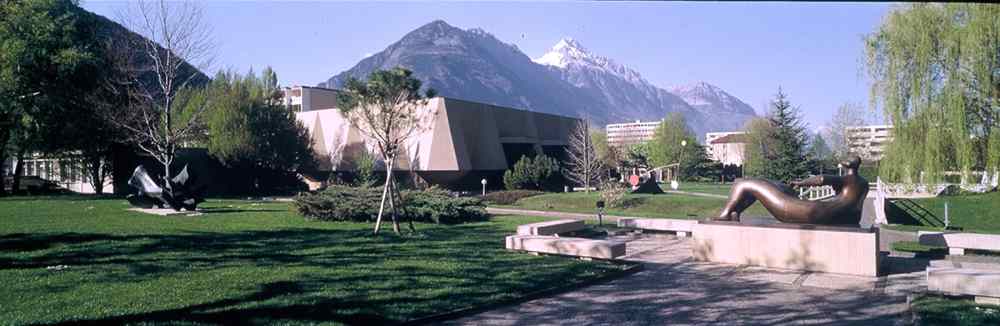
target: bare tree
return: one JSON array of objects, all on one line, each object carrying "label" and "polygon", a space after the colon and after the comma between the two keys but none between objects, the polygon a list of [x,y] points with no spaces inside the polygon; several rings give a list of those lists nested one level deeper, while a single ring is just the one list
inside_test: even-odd
[{"label": "bare tree", "polygon": [[831,118],[827,123],[822,134],[833,152],[835,158],[842,159],[848,155],[849,146],[847,139],[846,129],[849,127],[855,127],[867,125],[873,120],[871,112],[867,110],[859,103],[848,102],[839,106]]},{"label": "bare tree", "polygon": [[569,180],[581,185],[584,187],[586,193],[589,193],[591,186],[598,184],[603,166],[603,162],[597,154],[591,134],[588,121],[581,121],[571,132],[568,139],[567,156],[567,162],[568,168],[564,170],[564,174]]},{"label": "bare tree", "polygon": [[119,14],[119,21],[129,30],[110,36],[107,45],[109,59],[116,73],[107,83],[112,92],[123,97],[126,104],[123,108],[110,108],[106,111],[108,119],[124,131],[127,141],[153,157],[164,167],[164,183],[166,191],[172,194],[171,169],[178,148],[191,143],[203,136],[202,112],[207,108],[206,99],[189,92],[190,88],[204,83],[208,80],[200,71],[209,67],[213,59],[214,42],[211,37],[211,30],[205,21],[202,8],[191,2],[171,2],[159,1],[136,1]]},{"label": "bare tree", "polygon": [[[432,89],[420,94],[421,81],[413,77],[411,71],[401,68],[396,68],[389,70],[377,70],[370,75],[366,83],[353,78],[347,81],[343,91],[338,94],[338,105],[348,120],[365,136],[375,142],[377,149],[385,164],[386,175],[381,202],[374,230],[375,235],[379,232],[387,201],[392,211],[393,228],[396,233],[400,233],[397,212],[399,193],[393,177],[393,172],[398,155],[407,149],[407,142],[415,135],[429,128],[435,113],[420,109],[436,94]],[[411,220],[409,224],[411,231],[415,230]]]}]

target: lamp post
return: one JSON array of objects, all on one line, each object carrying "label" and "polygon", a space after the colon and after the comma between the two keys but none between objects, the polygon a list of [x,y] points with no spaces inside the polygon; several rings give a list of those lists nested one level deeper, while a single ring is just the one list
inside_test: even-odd
[{"label": "lamp post", "polygon": [[[677,175],[675,177],[676,180],[678,180],[678,186],[679,184],[679,179],[682,173],[683,155],[684,157],[685,148],[687,144],[687,140],[682,140],[680,144],[681,144],[681,147],[680,152],[678,156]],[[675,189],[673,190],[677,190],[678,187],[674,187]]]},{"label": "lamp post", "polygon": [[482,194],[484,197],[486,193],[486,189],[487,181],[484,177],[481,181],[482,189]]}]

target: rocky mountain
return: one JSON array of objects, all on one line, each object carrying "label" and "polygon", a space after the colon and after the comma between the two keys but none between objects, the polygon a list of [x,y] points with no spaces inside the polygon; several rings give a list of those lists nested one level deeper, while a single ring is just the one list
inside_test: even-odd
[{"label": "rocky mountain", "polygon": [[[375,70],[401,66],[412,70],[415,76],[444,96],[542,112],[586,118],[596,125],[637,120],[659,120],[669,112],[682,112],[693,130],[701,137],[708,131],[732,130],[741,126],[746,117],[744,103],[714,86],[706,84],[714,92],[702,91],[697,87],[691,87],[692,91],[676,94],[652,85],[637,72],[610,59],[589,52],[577,41],[570,39],[561,40],[547,53],[533,60],[518,49],[516,45],[505,43],[481,29],[462,30],[439,20],[417,28],[380,52],[361,60],[358,64],[318,85],[322,87],[340,88],[349,77],[362,79]],[[689,98],[697,105],[691,105],[685,101]],[[720,112],[732,112],[724,115],[716,115]]]},{"label": "rocky mountain", "polygon": [[682,112],[687,119],[699,117],[699,113],[695,111],[680,98],[647,82],[639,73],[612,60],[589,52],[578,42],[572,39],[562,39],[549,52],[534,60],[535,63],[546,65],[552,73],[586,93],[596,95],[611,107],[615,122],[634,120],[655,120],[663,118],[666,112]]},{"label": "rocky mountain", "polygon": [[749,105],[718,87],[705,82],[698,82],[693,84],[671,88],[670,92],[678,96],[691,107],[709,117],[727,117],[727,119],[715,120],[707,126],[710,131],[729,131],[741,129],[745,121],[757,116],[754,109]]}]

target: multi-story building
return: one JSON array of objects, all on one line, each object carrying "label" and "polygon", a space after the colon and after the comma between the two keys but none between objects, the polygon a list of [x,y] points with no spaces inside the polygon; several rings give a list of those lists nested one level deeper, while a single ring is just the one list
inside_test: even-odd
[{"label": "multi-story building", "polygon": [[747,141],[747,137],[746,132],[740,131],[736,132],[716,132],[706,133],[706,150],[710,159],[721,163],[725,165],[735,165],[742,166],[744,162],[744,152]]},{"label": "multi-story building", "polygon": [[282,102],[287,106],[291,108],[293,112],[306,112],[315,110],[328,109],[336,106],[336,99],[337,91],[332,89],[306,86],[292,86],[283,88],[284,97]]},{"label": "multi-story building", "polygon": [[[28,155],[23,161],[21,184],[22,190],[31,190],[35,188],[42,190],[51,186],[79,193],[95,193],[94,183],[89,173],[85,171],[80,162],[75,160],[46,157],[36,153]],[[17,167],[16,161],[10,159],[3,167],[2,177],[9,179],[3,186],[12,187],[10,181]],[[113,180],[109,177],[99,182],[103,183],[102,190],[106,193],[114,193],[114,187]]]},{"label": "multi-story building", "polygon": [[661,121],[643,122],[637,120],[631,123],[606,124],[606,132],[608,145],[621,147],[645,142],[652,140],[654,136],[655,130],[661,123]]},{"label": "multi-story building", "polygon": [[849,153],[857,154],[861,158],[866,161],[876,161],[881,160],[884,155],[885,146],[893,139],[892,135],[893,125],[870,125],[868,126],[860,126],[846,127],[845,132],[846,142]]}]

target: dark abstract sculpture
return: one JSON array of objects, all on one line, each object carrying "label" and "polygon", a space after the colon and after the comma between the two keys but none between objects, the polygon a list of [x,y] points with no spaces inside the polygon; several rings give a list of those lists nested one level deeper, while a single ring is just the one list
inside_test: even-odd
[{"label": "dark abstract sculpture", "polygon": [[[825,175],[816,176],[787,185],[768,180],[758,179],[739,179],[733,187],[729,199],[717,220],[739,220],[741,213],[758,200],[777,220],[786,223],[834,225],[846,225],[857,226],[860,222],[863,204],[869,189],[868,181],[857,173],[861,161],[856,155],[841,163],[845,170],[844,176]],[[817,201],[799,200],[792,187],[831,186],[836,193],[833,197]]]},{"label": "dark abstract sculpture", "polygon": [[178,211],[182,208],[189,211],[194,211],[199,203],[204,201],[203,197],[204,185],[198,185],[195,178],[188,171],[188,166],[184,167],[180,173],[170,180],[172,193],[166,191],[154,182],[143,166],[139,165],[134,171],[132,176],[129,180],[129,185],[138,191],[134,194],[130,194],[126,198],[132,206],[144,208],[171,208]]}]

